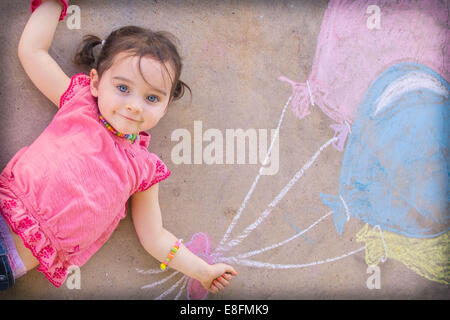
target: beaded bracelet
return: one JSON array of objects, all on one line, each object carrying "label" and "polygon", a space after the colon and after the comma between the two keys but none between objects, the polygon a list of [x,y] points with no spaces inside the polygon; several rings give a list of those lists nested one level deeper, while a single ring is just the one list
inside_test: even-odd
[{"label": "beaded bracelet", "polygon": [[175,254],[178,250],[183,240],[184,239],[179,239],[176,243],[172,248],[168,255],[168,258],[161,263],[160,268],[162,271],[166,270],[167,266],[169,263],[173,258]]}]

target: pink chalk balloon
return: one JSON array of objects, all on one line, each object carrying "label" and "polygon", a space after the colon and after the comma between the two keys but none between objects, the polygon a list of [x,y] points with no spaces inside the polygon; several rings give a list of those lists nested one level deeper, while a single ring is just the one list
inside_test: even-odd
[{"label": "pink chalk balloon", "polygon": [[[215,254],[216,255],[211,254],[211,249],[209,236],[206,234],[201,232],[193,235],[190,241],[184,245],[192,252],[210,264],[214,264],[219,255]],[[199,281],[191,278],[188,282],[187,289],[187,297],[190,301],[191,299],[198,300],[202,300],[206,298],[208,294],[208,292],[202,285]]]},{"label": "pink chalk balloon", "polygon": [[337,150],[343,151],[346,139],[351,132],[351,126],[356,116],[358,108],[372,82],[387,68],[400,62],[413,62],[426,65],[440,74],[448,81],[450,80],[448,43],[450,36],[447,27],[448,1],[422,0],[409,1],[371,0],[330,0],[322,22],[311,72],[305,83],[298,83],[281,76],[279,80],[290,83],[293,91],[291,105],[294,115],[300,119],[308,115],[313,105],[321,109],[323,113],[336,122],[332,127],[338,140],[333,144]]}]

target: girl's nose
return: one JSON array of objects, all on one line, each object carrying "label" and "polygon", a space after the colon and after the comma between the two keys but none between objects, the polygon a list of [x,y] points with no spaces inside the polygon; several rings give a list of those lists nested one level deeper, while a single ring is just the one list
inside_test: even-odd
[{"label": "girl's nose", "polygon": [[138,107],[135,106],[137,105],[127,105],[126,108],[129,112],[133,112],[140,111],[140,108]]}]

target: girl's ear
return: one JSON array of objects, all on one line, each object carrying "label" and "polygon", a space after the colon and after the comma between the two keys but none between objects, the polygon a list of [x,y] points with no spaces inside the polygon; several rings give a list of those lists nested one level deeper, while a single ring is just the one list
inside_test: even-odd
[{"label": "girl's ear", "polygon": [[99,81],[98,74],[96,70],[97,69],[91,69],[90,74],[90,89],[91,93],[94,97],[98,97],[98,91]]}]

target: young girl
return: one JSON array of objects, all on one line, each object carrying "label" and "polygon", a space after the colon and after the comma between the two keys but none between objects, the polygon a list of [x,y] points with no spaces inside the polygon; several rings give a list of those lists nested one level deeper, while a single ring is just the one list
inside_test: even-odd
[{"label": "young girl", "polygon": [[[230,266],[221,263],[210,265],[192,253],[172,234],[163,227],[158,198],[158,183],[169,176],[171,172],[155,154],[148,151],[150,136],[146,131],[154,127],[165,114],[169,103],[182,97],[187,85],[178,79],[183,65],[169,33],[152,31],[138,27],[130,26],[113,31],[104,41],[94,36],[85,37],[82,48],[75,57],[75,63],[91,67],[89,76],[79,73],[69,79],[48,53],[58,21],[64,20],[68,4],[65,0],[33,0],[31,4],[32,13],[25,27],[18,46],[18,55],[25,71],[32,81],[59,109],[52,121],[34,143],[19,150],[0,175],[0,288],[5,289],[13,285],[14,280],[36,266],[52,284],[58,287],[66,280],[68,268],[73,265],[81,266],[105,243],[126,213],[128,200],[131,196],[132,219],[141,244],[153,256],[161,262],[161,270],[170,267],[200,281],[208,291],[215,293],[227,286],[237,272]],[[101,52],[96,58],[93,53],[96,46]]]}]

